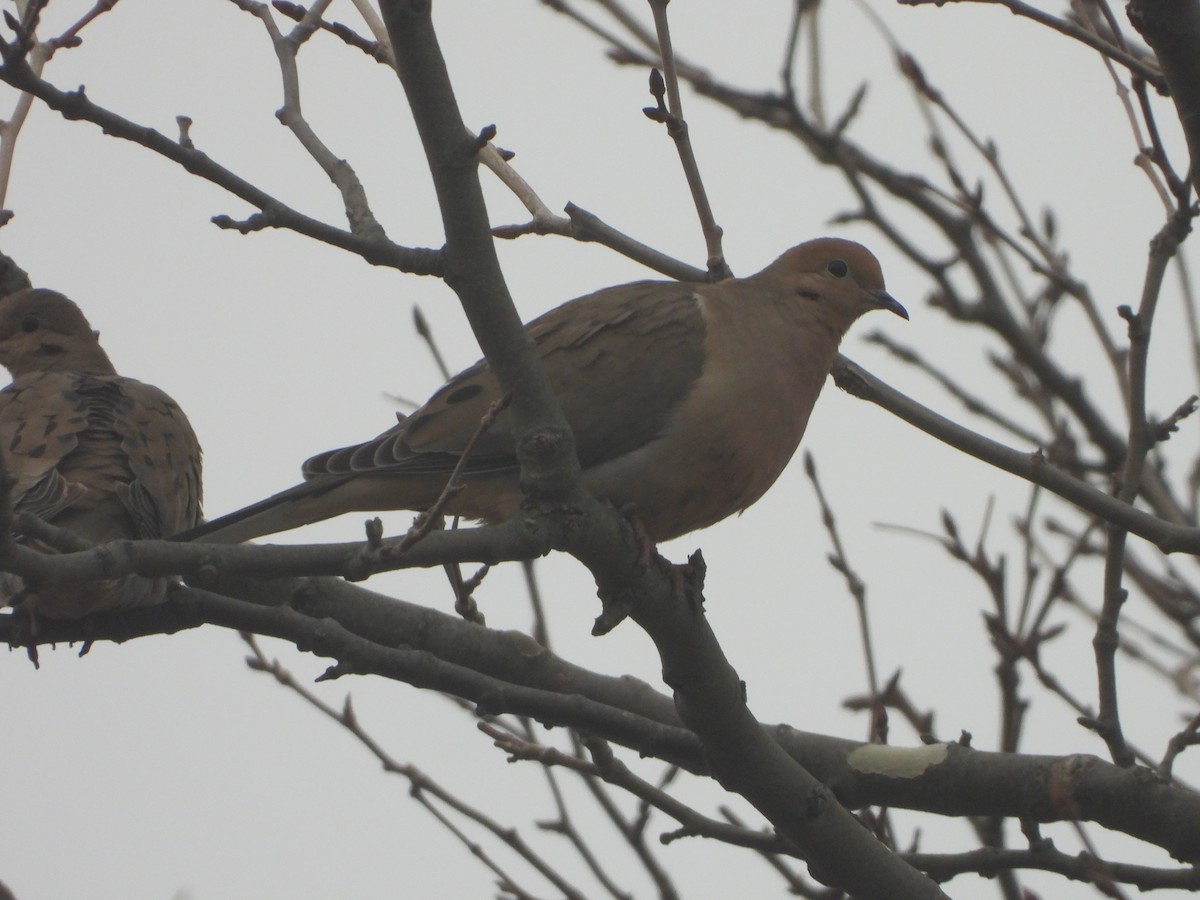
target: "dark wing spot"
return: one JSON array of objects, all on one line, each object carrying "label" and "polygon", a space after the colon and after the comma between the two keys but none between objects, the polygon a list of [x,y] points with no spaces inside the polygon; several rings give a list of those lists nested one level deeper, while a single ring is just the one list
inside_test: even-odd
[{"label": "dark wing spot", "polygon": [[483,385],[476,383],[466,385],[451,392],[445,399],[445,404],[450,405],[460,403],[468,400],[478,395],[484,390]]}]

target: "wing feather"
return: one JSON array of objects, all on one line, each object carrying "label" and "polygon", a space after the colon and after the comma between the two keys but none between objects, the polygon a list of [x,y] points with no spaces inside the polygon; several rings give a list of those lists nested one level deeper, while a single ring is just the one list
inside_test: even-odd
[{"label": "wing feather", "polygon": [[[527,326],[575,436],[582,466],[593,466],[629,453],[653,439],[690,390],[703,368],[705,326],[694,285],[649,281],[605,290],[561,305]],[[304,477],[369,472],[432,474],[449,473],[501,389],[487,361],[480,361],[448,382],[417,411],[371,441],[321,454],[304,463]],[[515,471],[517,467],[509,414],[503,411],[492,428],[482,435],[466,468],[469,473]]]}]

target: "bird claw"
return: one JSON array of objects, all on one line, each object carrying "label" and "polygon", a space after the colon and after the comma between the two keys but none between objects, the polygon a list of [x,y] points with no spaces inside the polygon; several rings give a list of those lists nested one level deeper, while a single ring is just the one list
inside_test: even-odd
[{"label": "bird claw", "polygon": [[12,631],[9,641],[9,647],[24,645],[28,658],[35,668],[40,668],[37,638],[39,633],[39,621],[32,605],[24,602],[26,592],[22,591],[9,602]]},{"label": "bird claw", "polygon": [[[652,563],[671,579],[672,597],[678,602],[686,602],[694,614],[703,611],[703,587],[706,571],[706,564],[699,550],[690,555],[685,564],[673,564],[659,553],[652,542],[648,542],[652,552],[645,557],[639,555],[639,565],[648,565]],[[621,591],[608,595],[602,595],[603,610],[593,623],[592,636],[603,636],[611,631],[629,616],[636,601],[636,594],[632,591]]]},{"label": "bird claw", "polygon": [[[686,601],[695,613],[703,610],[703,587],[707,566],[699,549],[690,556],[685,564],[674,564],[660,553],[655,542],[649,535],[631,503],[620,510],[630,524],[637,550],[636,565],[642,569],[653,565],[670,578],[673,600]],[[633,599],[625,596],[605,598],[604,611],[594,624],[593,635],[605,634],[627,617],[632,607]]]},{"label": "bird claw", "polygon": [[652,562],[671,578],[673,597],[677,600],[687,599],[696,609],[702,608],[702,591],[706,567],[700,550],[695,551],[684,564],[675,564],[667,559],[659,552],[656,542],[650,537],[632,505],[621,509],[633,531],[638,550],[637,563],[638,567],[646,567]]},{"label": "bird claw", "polygon": [[626,504],[619,510],[631,527],[638,552],[635,564],[639,567],[646,567],[653,558],[663,559],[658,552],[656,543],[649,535],[642,521],[638,515],[634,504]]}]

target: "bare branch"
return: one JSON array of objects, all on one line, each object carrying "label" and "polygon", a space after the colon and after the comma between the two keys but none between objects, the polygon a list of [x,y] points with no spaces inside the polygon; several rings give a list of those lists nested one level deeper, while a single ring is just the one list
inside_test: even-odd
[{"label": "bare branch", "polygon": [[[1156,87],[1161,93],[1166,91],[1162,73],[1150,61],[1130,53],[1100,37],[1091,30],[1083,28],[1068,20],[1056,17],[1020,0],[940,0],[940,4],[947,2],[964,3],[980,3],[1004,7],[1014,14],[1032,20],[1093,48],[1105,56],[1124,66]],[[917,6],[935,2],[939,0],[899,0],[902,5]]]},{"label": "bare branch", "polygon": [[440,251],[402,247],[385,240],[357,235],[311,218],[293,209],[214,161],[201,151],[172,140],[154,129],[136,124],[92,102],[82,90],[63,92],[37,76],[11,43],[0,46],[0,81],[33,95],[68,119],[90,121],[111,135],[140,145],[176,163],[187,171],[224,189],[261,210],[252,222],[238,223],[226,216],[215,216],[213,221],[221,227],[233,227],[249,231],[264,228],[285,228],[354,253],[370,263],[394,268],[414,274],[439,275],[443,271]]}]

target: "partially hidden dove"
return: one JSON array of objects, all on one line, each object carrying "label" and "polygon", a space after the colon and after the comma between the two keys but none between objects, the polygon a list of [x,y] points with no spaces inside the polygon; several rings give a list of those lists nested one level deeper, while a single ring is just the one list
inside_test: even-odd
[{"label": "partially hidden dove", "polygon": [[[649,540],[664,541],[717,522],[751,505],[773,484],[795,452],[846,329],[863,313],[882,308],[908,319],[906,310],[886,292],[879,262],[864,246],[846,240],[822,238],[792,248],[756,275],[714,283],[642,281],[604,289],[570,301],[526,325],[575,436],[583,483],[596,497],[633,509]],[[371,441],[314,456],[303,465],[305,482],[178,537],[218,542],[240,542],[350,512],[426,508],[435,502],[468,442],[501,389],[487,361],[480,361],[448,382],[420,408]],[[522,500],[510,418],[503,412],[478,441],[464,467],[465,487],[449,504],[446,512],[494,524],[516,515]]]},{"label": "partially hidden dove", "polygon": [[[0,363],[11,373],[12,383],[0,391],[0,452],[15,482],[10,497],[15,513],[28,513],[96,544],[115,540],[168,537],[201,521],[201,454],[197,439],[181,408],[159,388],[118,375],[81,310],[66,296],[46,289],[24,289],[0,298]],[[28,591],[19,576],[0,574],[0,606],[20,595],[23,607],[48,618],[76,618],[104,609],[150,604],[163,598],[168,579],[116,578],[97,583],[62,584],[42,591],[32,585]],[[22,541],[46,553],[60,551],[33,537]]]}]

